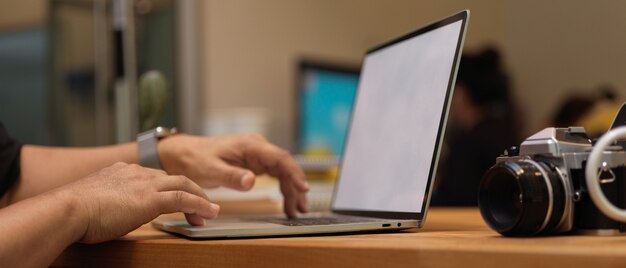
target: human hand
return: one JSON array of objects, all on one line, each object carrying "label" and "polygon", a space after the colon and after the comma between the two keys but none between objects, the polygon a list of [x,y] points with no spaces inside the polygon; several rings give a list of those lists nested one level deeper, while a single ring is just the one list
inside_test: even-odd
[{"label": "human hand", "polygon": [[166,138],[159,142],[158,148],[161,162],[165,170],[170,174],[180,174],[189,177],[204,187],[213,187],[224,186],[239,190],[248,190],[254,186],[255,174],[268,174],[279,179],[281,191],[284,196],[284,211],[290,218],[296,218],[296,211],[307,212],[305,194],[309,188],[304,173],[300,167],[288,152],[270,143],[261,136],[257,135],[240,135],[213,137],[202,137],[179,134]]},{"label": "human hand", "polygon": [[184,212],[189,223],[193,225],[202,225],[205,219],[210,219],[216,217],[219,211],[219,206],[210,202],[201,187],[184,176],[169,176],[163,171],[145,168],[133,164],[117,163],[85,178],[58,189],[61,194],[79,203],[79,211],[85,230],[80,242],[89,243],[96,243],[117,238],[131,231],[152,220],[161,214],[177,212]]}]

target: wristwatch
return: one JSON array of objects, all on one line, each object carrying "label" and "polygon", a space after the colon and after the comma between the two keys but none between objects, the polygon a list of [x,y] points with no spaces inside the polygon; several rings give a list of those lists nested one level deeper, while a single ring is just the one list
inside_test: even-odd
[{"label": "wristwatch", "polygon": [[139,156],[139,161],[142,166],[152,168],[159,169],[163,169],[160,161],[157,147],[158,141],[172,135],[177,133],[177,128],[165,128],[160,126],[155,128],[141,133],[137,135],[137,140]]}]

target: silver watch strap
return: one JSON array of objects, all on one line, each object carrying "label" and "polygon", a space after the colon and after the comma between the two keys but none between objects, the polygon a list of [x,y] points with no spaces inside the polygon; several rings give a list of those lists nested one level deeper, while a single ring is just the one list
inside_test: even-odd
[{"label": "silver watch strap", "polygon": [[160,162],[159,157],[157,145],[159,140],[158,133],[158,129],[152,129],[138,134],[137,139],[138,148],[139,156],[139,161],[142,166],[146,167],[159,169],[163,169]]}]

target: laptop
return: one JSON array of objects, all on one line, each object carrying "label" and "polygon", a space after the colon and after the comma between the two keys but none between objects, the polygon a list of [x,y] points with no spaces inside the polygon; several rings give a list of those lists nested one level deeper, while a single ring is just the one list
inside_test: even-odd
[{"label": "laptop", "polygon": [[311,215],[303,215],[298,218],[248,216],[236,217],[223,217],[207,221],[205,226],[191,226],[183,220],[155,220],[152,225],[162,230],[194,238],[218,238],[272,236],[374,231],[387,231],[423,227],[426,216],[442,142],[470,11],[465,10],[369,50],[364,58],[362,70],[335,188],[330,212]]}]

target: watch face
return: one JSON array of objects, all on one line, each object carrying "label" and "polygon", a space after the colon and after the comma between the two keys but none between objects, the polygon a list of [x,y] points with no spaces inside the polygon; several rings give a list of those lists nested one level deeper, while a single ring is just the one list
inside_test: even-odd
[{"label": "watch face", "polygon": [[160,127],[155,128],[155,136],[159,139],[161,139],[177,133],[177,129],[175,128],[168,128],[162,127],[158,126]]}]

